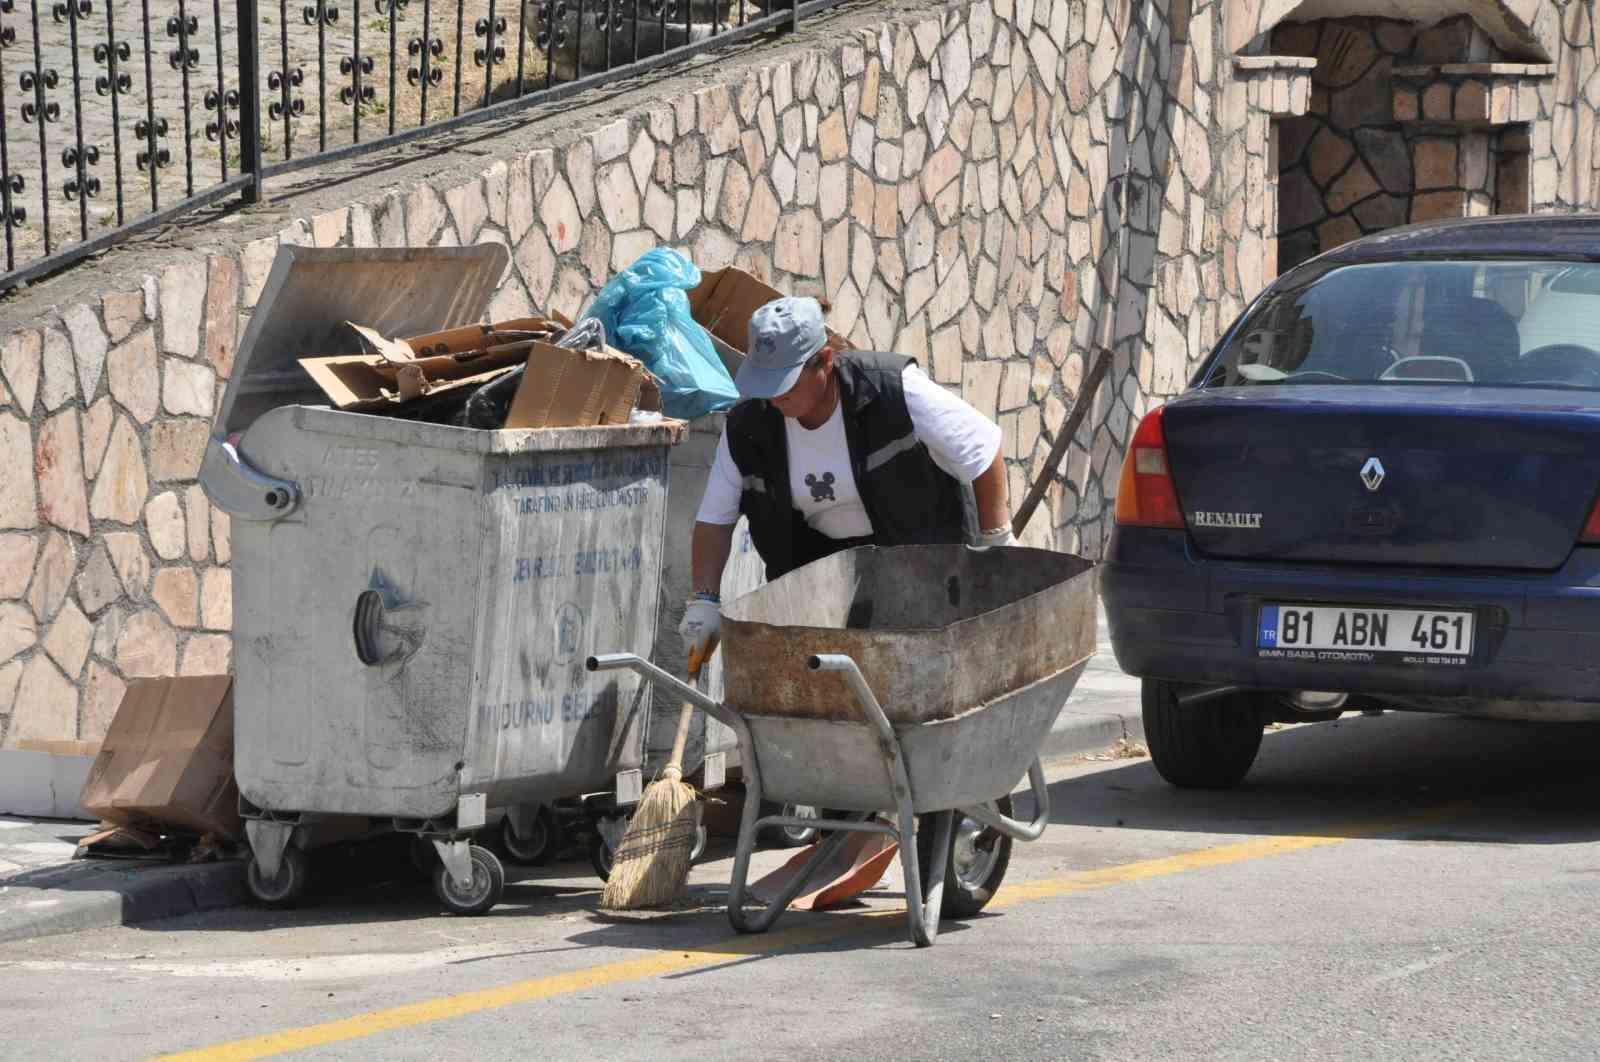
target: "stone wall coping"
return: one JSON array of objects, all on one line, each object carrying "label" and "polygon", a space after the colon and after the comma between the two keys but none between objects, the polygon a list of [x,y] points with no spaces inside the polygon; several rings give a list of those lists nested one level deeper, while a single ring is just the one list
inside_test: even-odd
[{"label": "stone wall coping", "polygon": [[1430,80],[1442,77],[1477,77],[1521,79],[1546,79],[1555,77],[1556,69],[1555,64],[1479,63],[1456,63],[1432,66],[1417,66],[1395,67],[1392,72],[1393,77],[1406,80]]},{"label": "stone wall coping", "polygon": [[1281,71],[1300,71],[1309,72],[1316,68],[1318,61],[1315,57],[1276,55],[1263,55],[1259,56],[1233,56],[1233,68],[1240,74],[1270,73]]}]

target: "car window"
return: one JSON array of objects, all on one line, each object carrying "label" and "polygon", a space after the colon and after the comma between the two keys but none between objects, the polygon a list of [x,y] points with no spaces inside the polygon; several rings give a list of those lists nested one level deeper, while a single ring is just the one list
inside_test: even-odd
[{"label": "car window", "polygon": [[1539,261],[1424,261],[1333,266],[1265,297],[1240,325],[1206,380],[1206,386],[1294,384],[1441,384],[1578,388],[1600,391],[1600,265]]}]

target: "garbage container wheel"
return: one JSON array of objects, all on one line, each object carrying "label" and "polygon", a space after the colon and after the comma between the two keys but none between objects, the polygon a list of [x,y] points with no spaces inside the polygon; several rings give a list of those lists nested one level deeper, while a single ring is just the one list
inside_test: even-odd
[{"label": "garbage container wheel", "polygon": [[441,861],[434,872],[433,882],[436,895],[449,911],[457,915],[472,916],[484,914],[500,901],[505,885],[505,873],[499,860],[490,850],[473,844],[469,849],[472,871],[472,883],[464,889],[458,886]]},{"label": "garbage container wheel", "polygon": [[528,837],[519,837],[508,814],[502,821],[499,840],[501,849],[515,863],[523,865],[543,865],[553,857],[562,844],[561,830],[552,808],[542,804],[534,816]]},{"label": "garbage container wheel", "polygon": [[[955,919],[972,917],[978,914],[994,896],[1006,874],[1013,845],[1012,839],[956,811],[945,872],[945,881],[941,908],[942,916]],[[924,890],[928,888],[933,845],[933,823],[925,820],[919,824],[917,834],[918,856]],[[1008,817],[1013,814],[1010,797],[1004,797],[992,804],[1000,813]]]},{"label": "garbage container wheel", "polygon": [[[614,864],[614,852],[599,831],[591,842],[589,852],[592,867],[602,882],[609,880],[609,875]],[[704,854],[708,843],[708,832],[705,825],[697,827],[694,844],[690,858],[691,864],[698,862]]]},{"label": "garbage container wheel", "polygon": [[285,848],[280,858],[277,874],[269,879],[264,873],[256,857],[252,854],[247,867],[247,886],[254,900],[262,906],[270,908],[290,907],[299,901],[305,893],[309,875],[307,858],[303,851],[292,846]]}]

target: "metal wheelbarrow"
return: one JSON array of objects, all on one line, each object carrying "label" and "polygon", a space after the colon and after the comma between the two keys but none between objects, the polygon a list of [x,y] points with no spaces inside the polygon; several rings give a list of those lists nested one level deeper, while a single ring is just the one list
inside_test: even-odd
[{"label": "metal wheelbarrow", "polygon": [[[737,732],[746,793],[728,906],[729,921],[742,933],[768,929],[853,832],[885,833],[899,843],[911,940],[921,947],[934,943],[941,915],[971,915],[985,904],[1004,875],[1011,840],[1037,840],[1049,819],[1049,799],[1037,752],[1094,649],[1096,625],[1092,562],[1074,555],[1021,548],[975,551],[959,545],[853,549],[807,565],[725,606],[722,628],[726,701],[719,703],[631,653],[590,657],[590,670],[630,669],[694,703]],[[746,908],[750,857],[760,832],[772,826],[812,826],[830,833],[780,896],[760,910]],[[764,800],[826,808],[839,814],[821,819],[760,815]],[[1034,815],[1027,823],[1010,817],[1009,795],[1025,773],[1032,784]],[[984,875],[976,890],[952,870],[952,848]]]}]

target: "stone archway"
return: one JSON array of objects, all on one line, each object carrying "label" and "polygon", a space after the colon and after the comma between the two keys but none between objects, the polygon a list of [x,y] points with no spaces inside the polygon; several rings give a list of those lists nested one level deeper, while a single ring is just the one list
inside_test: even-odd
[{"label": "stone archway", "polygon": [[1533,27],[1541,0],[1230,0],[1227,9],[1228,46],[1232,52],[1242,52],[1283,23],[1352,18],[1372,18],[1409,22],[1425,28],[1453,18],[1468,17],[1479,27],[1503,56],[1515,62],[1551,62],[1553,41],[1543,41]]},{"label": "stone archway", "polygon": [[[1312,99],[1304,116],[1283,116],[1274,121],[1278,140],[1278,241],[1280,270],[1360,236],[1415,221],[1527,211],[1529,124],[1540,115],[1535,86],[1554,75],[1551,65],[1523,63],[1471,15],[1457,14],[1430,21],[1361,14],[1303,20],[1305,13],[1394,9],[1392,0],[1301,0],[1267,35],[1262,43],[1273,56],[1311,60]],[[1464,0],[1407,0],[1407,15],[1442,13],[1474,5]]]}]

